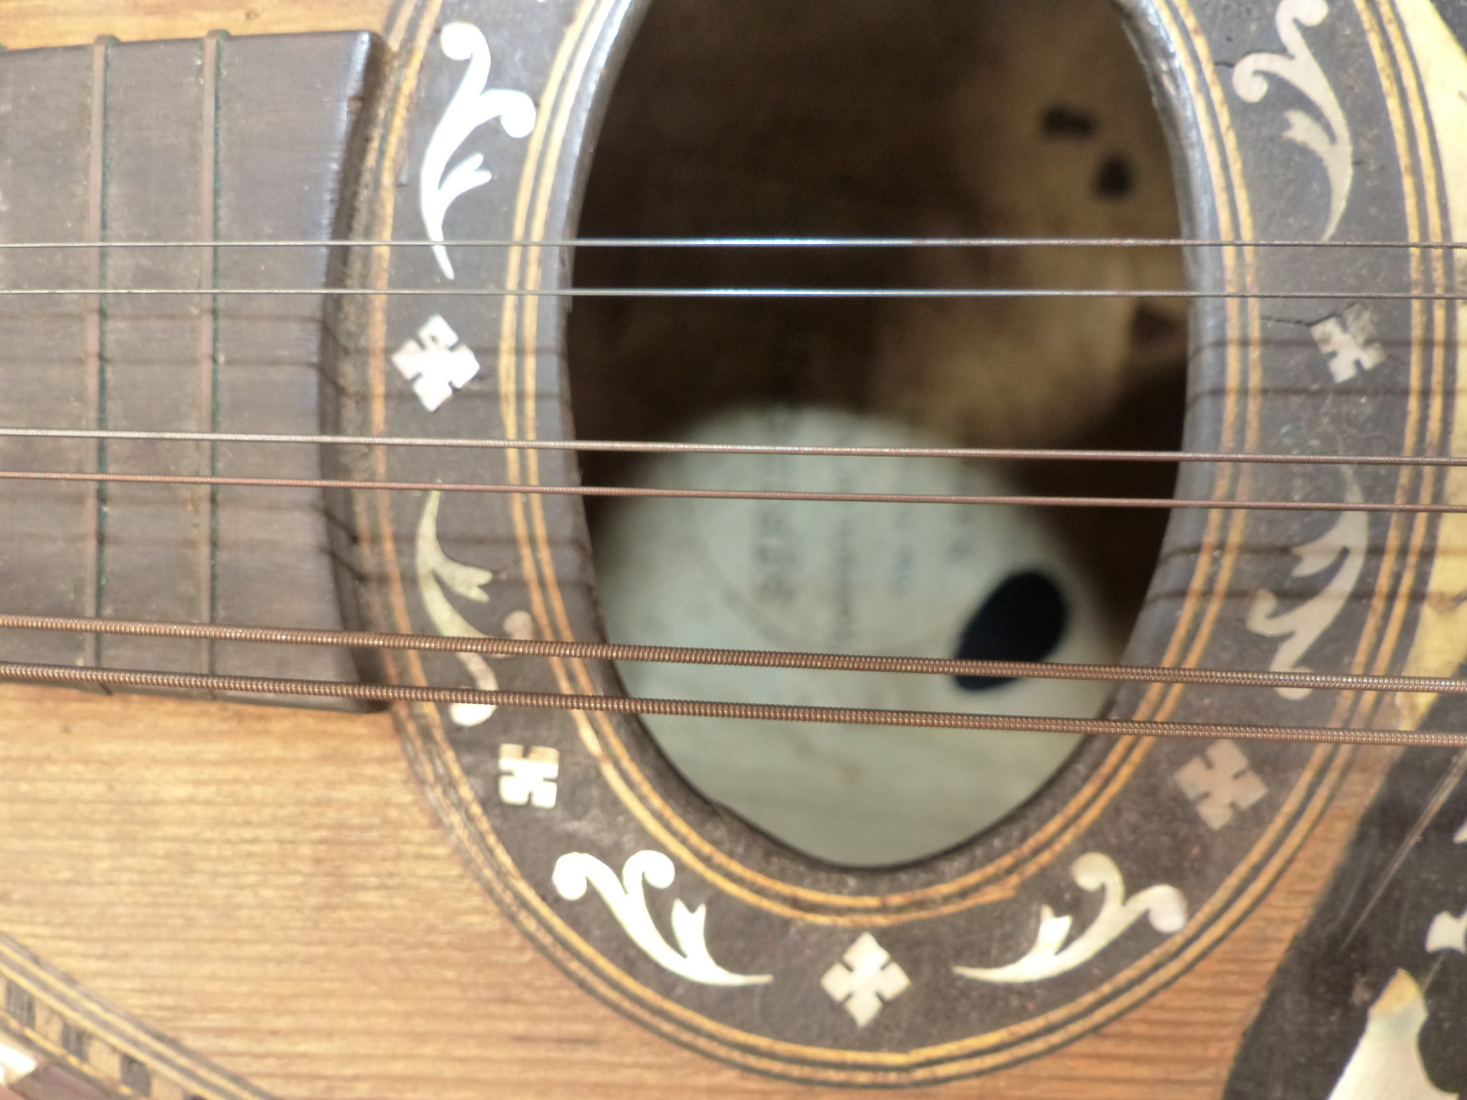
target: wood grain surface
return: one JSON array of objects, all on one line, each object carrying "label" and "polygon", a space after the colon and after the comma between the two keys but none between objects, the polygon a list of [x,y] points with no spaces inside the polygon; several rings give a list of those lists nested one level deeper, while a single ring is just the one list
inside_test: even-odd
[{"label": "wood grain surface", "polygon": [[[404,763],[390,715],[349,716],[10,686],[0,689],[0,928],[92,992],[179,1042],[284,1098],[512,1098],[806,1096],[826,1091],[737,1072],[655,1038],[584,994],[517,934],[471,878],[439,829]],[[1364,753],[1325,818],[1281,879],[1239,930],[1181,980],[1129,1015],[1060,1051],[1006,1072],[914,1093],[962,1097],[1202,1098],[1220,1095],[1238,1037],[1260,1001],[1268,978],[1327,875],[1391,755]],[[84,43],[105,32],[123,39],[380,27],[388,13],[383,0],[252,0],[245,2],[2,0],[0,41],[10,48]]]},{"label": "wood grain surface", "polygon": [[232,34],[294,33],[321,30],[383,30],[391,0],[134,0],[3,0],[0,4],[0,43],[9,49],[86,44],[105,33],[127,41],[199,37],[211,30],[225,30]]},{"label": "wood grain surface", "polygon": [[[272,1091],[287,1097],[577,1097],[596,1087],[625,1096],[794,1096],[824,1091],[731,1070],[653,1037],[582,993],[517,934],[472,880],[439,830],[403,763],[389,715],[341,716],[8,686],[0,695],[0,928],[85,985],[174,1039]],[[1365,758],[1294,864],[1242,928],[1178,984],[1093,1036],[1012,1071],[930,1090],[954,1097],[1202,1097],[1220,1094],[1235,1043],[1260,999],[1264,984],[1327,874],[1385,759],[1379,751]]]}]

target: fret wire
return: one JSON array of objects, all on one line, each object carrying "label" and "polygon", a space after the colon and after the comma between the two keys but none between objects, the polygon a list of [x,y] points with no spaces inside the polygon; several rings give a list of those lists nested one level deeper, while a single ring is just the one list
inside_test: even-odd
[{"label": "fret wire", "polygon": [[338,287],[97,288],[0,288],[0,297],[311,296],[334,297],[457,297],[765,300],[1048,299],[1127,299],[1363,301],[1467,301],[1467,292],[1364,291],[1348,290],[1306,291],[1235,291],[1183,289],[1035,288],[911,288],[650,287],[584,287],[529,289],[490,288]]},{"label": "fret wire", "polygon": [[263,488],[343,489],[369,491],[461,492],[512,495],[570,496],[893,504],[1007,505],[1036,507],[1241,510],[1306,512],[1329,511],[1404,514],[1467,514],[1467,504],[1324,501],[1240,500],[1004,494],[885,494],[759,490],[493,484],[327,479],[135,474],[104,472],[0,471],[0,480],[237,486]]},{"label": "fret wire", "polygon": [[522,708],[856,725],[985,730],[1119,737],[1126,736],[1317,742],[1424,747],[1467,747],[1467,733],[1408,730],[1377,730],[1106,719],[1083,719],[735,703],[429,687],[394,684],[371,684],[11,663],[0,663],[0,679],[232,694],[264,694],[348,698],[366,701],[483,705]]},{"label": "fret wire", "polygon": [[673,453],[900,458],[941,458],[998,460],[1126,462],[1386,466],[1391,467],[1467,467],[1467,456],[1437,455],[1298,455],[1282,453],[1014,448],[808,446],[802,445],[694,443],[682,442],[601,440],[531,440],[301,434],[0,427],[0,438],[65,438],[156,441],[454,448],[506,450],[589,451],[644,453]]},{"label": "fret wire", "polygon": [[1118,682],[1195,684],[1235,687],[1467,694],[1467,678],[1394,676],[1305,672],[1259,672],[1237,669],[1177,668],[1049,662],[923,658],[897,656],[573,642],[485,636],[461,637],[93,618],[0,614],[0,628],[272,644],[445,652],[471,652],[498,658],[546,657],[734,667],[766,667],[810,670]]}]

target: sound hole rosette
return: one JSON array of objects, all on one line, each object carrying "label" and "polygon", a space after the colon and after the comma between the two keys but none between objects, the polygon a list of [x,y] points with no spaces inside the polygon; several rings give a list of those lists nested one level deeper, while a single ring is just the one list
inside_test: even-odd
[{"label": "sound hole rosette", "polygon": [[[403,743],[426,794],[475,875],[523,931],[576,981],[654,1031],[740,1066],[811,1082],[904,1085],[990,1070],[1062,1045],[1143,1001],[1203,957],[1238,923],[1304,840],[1352,763],[1352,752],[1332,745],[1132,738],[1090,742],[1034,803],[970,844],[913,867],[851,873],[805,861],[701,801],[673,774],[633,719],[600,712],[499,711],[455,717],[429,705],[398,708]],[[381,117],[402,120],[369,156],[359,237],[421,238],[424,213],[451,191],[429,154],[456,94],[525,91],[536,108],[532,128],[500,111],[471,146],[495,177],[449,201],[444,234],[522,242],[508,249],[450,248],[452,279],[429,250],[360,251],[346,274],[363,287],[439,289],[443,295],[344,299],[335,323],[339,429],[389,435],[551,440],[567,438],[561,354],[567,268],[562,248],[537,242],[569,240],[592,127],[642,7],[622,0],[546,1],[505,27],[468,2],[441,21],[480,29],[434,35],[433,12],[413,9],[425,49],[404,56]],[[1174,139],[1186,236],[1192,240],[1431,240],[1445,220],[1445,199],[1419,191],[1439,170],[1425,120],[1403,107],[1419,68],[1408,43],[1384,39],[1376,11],[1283,3],[1276,24],[1232,9],[1161,0],[1125,6]],[[1190,451],[1421,455],[1440,446],[1454,382],[1444,344],[1445,308],[1375,297],[1365,308],[1391,369],[1335,370],[1310,330],[1332,317],[1343,334],[1360,315],[1336,296],[1343,268],[1305,250],[1240,245],[1189,248],[1189,286],[1220,297],[1196,300],[1185,446]],[[1161,564],[1127,655],[1137,665],[1294,668],[1303,635],[1310,668],[1406,670],[1431,563],[1423,533],[1436,522],[1323,509],[1297,525],[1275,513],[1190,509],[1173,513]],[[363,493],[337,501],[348,589],[365,625],[404,632],[596,637],[584,527],[572,502],[525,492],[464,504],[448,495]],[[1123,718],[1341,727],[1411,722],[1382,696],[1151,685],[1120,689],[1111,713]],[[1186,463],[1177,489],[1181,498],[1432,501],[1438,481],[1417,470]],[[404,683],[494,683],[519,690],[599,695],[617,686],[607,666],[572,660],[493,662],[386,653],[376,674]],[[419,481],[491,478],[519,486],[574,484],[576,468],[563,451],[508,450],[487,462],[385,447],[341,454],[347,473]],[[1347,270],[1362,294],[1449,291],[1447,264],[1396,248],[1354,254]],[[1313,143],[1282,139],[1285,106],[1262,72],[1301,74],[1306,51],[1319,71],[1297,84],[1321,119]],[[423,354],[471,352],[479,368],[437,405],[415,389]],[[1213,43],[1269,61],[1226,71],[1215,64]],[[501,287],[506,292],[466,308],[459,287]],[[1323,628],[1317,596],[1339,577]],[[400,151],[416,186],[398,187]]]}]

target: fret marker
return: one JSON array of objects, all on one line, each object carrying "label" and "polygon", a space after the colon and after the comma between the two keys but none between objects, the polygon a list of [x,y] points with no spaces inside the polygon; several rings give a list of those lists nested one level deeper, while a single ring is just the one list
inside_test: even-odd
[{"label": "fret marker", "polygon": [[526,752],[524,746],[516,744],[501,744],[499,756],[500,777],[498,790],[501,800],[506,804],[520,806],[531,805],[539,809],[552,809],[556,806],[559,753],[555,748],[533,746]]},{"label": "fret marker", "polygon": [[440,315],[434,315],[418,331],[415,338],[407,341],[391,356],[392,362],[405,380],[409,381],[423,406],[430,412],[434,412],[480,372],[480,364],[470,348],[459,343],[458,335]]},{"label": "fret marker", "polygon": [[1385,354],[1380,344],[1374,341],[1376,320],[1363,304],[1357,303],[1348,307],[1339,316],[1332,316],[1311,326],[1310,330],[1320,350],[1324,354],[1334,381],[1340,383],[1350,380],[1360,373],[1374,368],[1384,360]]},{"label": "fret marker", "polygon": [[1224,739],[1214,742],[1206,751],[1206,760],[1199,755],[1174,773],[1174,780],[1210,829],[1218,830],[1233,820],[1236,811],[1244,810],[1261,800],[1267,793],[1267,786],[1252,769],[1246,757],[1233,741]]}]

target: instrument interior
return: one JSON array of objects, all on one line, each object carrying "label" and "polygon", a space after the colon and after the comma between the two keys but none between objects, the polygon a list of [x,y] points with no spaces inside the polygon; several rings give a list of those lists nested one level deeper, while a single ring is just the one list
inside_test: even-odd
[{"label": "instrument interior", "polygon": [[[712,9],[696,0],[656,0],[636,35],[614,89],[589,172],[579,233],[582,238],[1174,238],[1180,235],[1170,156],[1146,78],[1115,9],[1103,0],[1003,0],[962,6],[928,0],[815,1],[794,11],[774,0],[735,0]],[[577,299],[569,316],[569,367],[575,429],[581,439],[927,443],[955,447],[1177,449],[1186,397],[1186,303],[1173,299],[907,299],[879,297],[880,289],[968,286],[1160,289],[1184,284],[1179,248],[832,247],[581,248],[575,278],[582,287],[869,287],[879,295],[855,300]],[[932,766],[895,794],[890,774],[912,768],[913,743],[944,738],[933,731],[818,730],[654,717],[647,725],[693,784],[804,851],[838,862],[879,865],[930,854],[958,842],[1012,810],[1048,778],[1073,744],[1050,735],[1003,735],[982,746],[929,743]],[[834,506],[815,503],[740,509],[728,502],[662,504],[592,499],[586,503],[612,641],[804,648],[951,656],[1054,656],[1033,637],[1044,601],[1015,600],[1021,638],[966,652],[953,623],[940,638],[908,639],[891,619],[947,613],[921,601],[883,605],[884,625],[797,633],[763,615],[724,562],[688,576],[689,591],[677,596],[678,557],[649,554],[634,532],[671,533],[702,523],[704,545],[762,526],[795,542],[837,539],[842,520],[800,519]],[[1033,509],[1015,518],[1073,566],[1095,637],[1058,659],[1115,661],[1146,595],[1167,517],[1163,510]],[[580,455],[587,484],[774,484],[805,489],[889,484],[914,492],[959,474],[861,459],[669,462],[592,451]],[[988,461],[965,471],[1022,493],[1168,497],[1176,474],[1170,464]],[[785,679],[662,681],[624,664],[632,694],[725,690],[717,699],[838,702],[863,690],[816,671]],[[868,557],[939,557],[937,521],[917,506],[846,512]],[[1037,680],[1017,711],[1091,716],[1103,708],[1103,688],[1065,697],[1067,685]],[[703,629],[679,629],[694,613],[647,610],[659,588],[685,609],[715,572],[732,587]],[[747,551],[767,588],[769,558],[801,551],[754,535]],[[1010,553],[982,524],[1010,521],[1000,508],[961,535],[966,545]],[[875,546],[872,532],[915,524],[905,549]],[[933,775],[956,767],[968,780],[933,799]],[[781,789],[780,769],[809,767],[808,783]],[[820,597],[807,596],[807,617],[819,619]],[[1022,574],[1022,552],[999,574]],[[957,693],[928,709],[964,705]],[[998,692],[970,696],[991,707]]]}]

